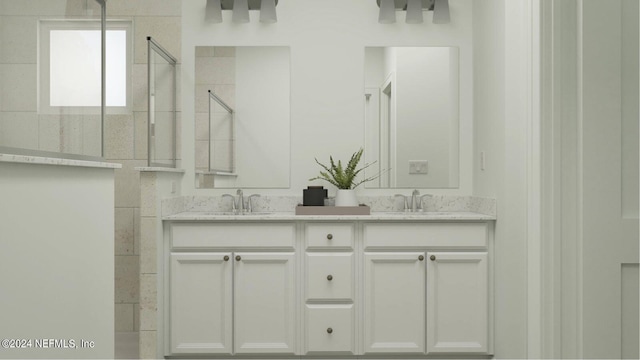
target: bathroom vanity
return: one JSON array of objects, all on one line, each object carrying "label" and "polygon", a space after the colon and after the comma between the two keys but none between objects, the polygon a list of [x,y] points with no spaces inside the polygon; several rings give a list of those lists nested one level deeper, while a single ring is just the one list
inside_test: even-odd
[{"label": "bathroom vanity", "polygon": [[164,355],[174,357],[205,355],[213,357],[274,356],[282,357],[317,356],[327,357],[372,356],[440,357],[444,355],[485,357],[492,354],[493,312],[492,249],[495,217],[471,212],[447,213],[374,213],[368,216],[296,216],[290,213],[239,215],[199,212],[183,212],[164,218],[163,276],[160,287],[163,298],[161,317]]}]

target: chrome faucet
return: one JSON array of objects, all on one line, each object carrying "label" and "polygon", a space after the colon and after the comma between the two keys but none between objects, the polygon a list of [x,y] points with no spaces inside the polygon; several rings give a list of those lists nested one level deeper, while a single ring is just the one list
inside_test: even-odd
[{"label": "chrome faucet", "polygon": [[420,212],[424,211],[423,206],[423,201],[424,197],[428,197],[432,195],[427,194],[420,196],[418,189],[412,191],[411,197],[400,194],[396,194],[395,197],[402,197],[404,201],[404,211],[411,212]]},{"label": "chrome faucet", "polygon": [[419,206],[418,202],[420,198],[419,195],[420,195],[418,190],[416,188],[414,191],[413,189],[411,200],[411,210],[412,212],[416,212],[418,209],[422,210],[420,204]]},{"label": "chrome faucet", "polygon": [[238,197],[238,207],[237,205],[238,212],[243,213],[244,213],[245,209],[243,193],[244,192],[240,189],[238,189],[236,193]]},{"label": "chrome faucet", "polygon": [[231,198],[232,210],[235,214],[236,210],[236,205],[234,196],[229,194],[224,194],[223,193],[222,198],[228,197]]},{"label": "chrome faucet", "polygon": [[260,197],[260,195],[258,194],[253,194],[248,197],[247,204],[248,212],[253,212],[253,207],[252,198],[256,197]]}]

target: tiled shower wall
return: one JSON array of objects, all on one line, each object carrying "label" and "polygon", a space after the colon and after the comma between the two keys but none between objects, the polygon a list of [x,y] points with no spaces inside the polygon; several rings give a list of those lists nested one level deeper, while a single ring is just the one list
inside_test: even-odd
[{"label": "tiled shower wall", "polygon": [[[178,60],[181,53],[181,0],[108,0],[107,5],[108,19],[129,20],[133,22],[133,60],[131,81],[133,113],[123,115],[108,115],[105,121],[105,158],[123,165],[122,169],[116,170],[115,187],[115,332],[135,332],[146,329],[139,329],[139,319],[140,189],[139,173],[133,168],[147,165],[147,36],[152,36]],[[37,103],[38,85],[37,74],[37,32],[39,19],[99,18],[100,8],[94,0],[0,0],[0,145],[43,150],[68,152],[90,155],[100,155],[99,116],[38,115]]]}]

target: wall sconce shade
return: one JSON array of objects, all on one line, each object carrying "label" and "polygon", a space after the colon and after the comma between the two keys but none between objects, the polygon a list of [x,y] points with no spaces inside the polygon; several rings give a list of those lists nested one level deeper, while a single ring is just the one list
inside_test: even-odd
[{"label": "wall sconce shade", "polygon": [[406,23],[413,24],[422,23],[423,21],[422,0],[408,0],[406,14]]},{"label": "wall sconce shade", "polygon": [[380,0],[380,9],[378,22],[383,24],[394,23],[396,22],[395,5],[394,0]]},{"label": "wall sconce shade", "polygon": [[276,0],[261,0],[260,22],[267,23],[273,23],[277,22],[276,4]]},{"label": "wall sconce shade", "polygon": [[249,11],[248,0],[235,0],[233,3],[232,21],[236,23],[246,23],[250,21],[249,15]]},{"label": "wall sconce shade", "polygon": [[445,24],[450,23],[450,17],[449,4],[448,0],[435,0],[434,8],[433,23],[436,24]]},{"label": "wall sconce shade", "polygon": [[221,3],[220,0],[207,0],[206,4],[205,15],[205,21],[213,23],[221,23],[222,21]]}]

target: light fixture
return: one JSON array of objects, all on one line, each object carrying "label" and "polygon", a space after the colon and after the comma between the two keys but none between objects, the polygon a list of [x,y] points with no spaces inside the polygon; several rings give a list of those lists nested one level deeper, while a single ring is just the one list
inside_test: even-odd
[{"label": "light fixture", "polygon": [[406,15],[406,23],[413,24],[422,23],[423,21],[422,0],[408,0],[407,4]]},{"label": "light fixture", "polygon": [[395,0],[379,0],[379,5],[380,9],[378,22],[383,24],[394,23],[396,22],[395,5]]},{"label": "light fixture", "polygon": [[273,23],[277,22],[276,5],[276,0],[261,0],[260,15],[260,22],[267,23]]},{"label": "light fixture", "polygon": [[448,0],[435,0],[434,9],[433,23],[438,24],[445,24],[450,23],[450,17],[449,4]]},{"label": "light fixture", "polygon": [[222,23],[222,9],[220,0],[207,0],[206,4],[205,17],[205,21],[213,23]]},{"label": "light fixture", "polygon": [[250,21],[249,14],[249,9],[248,0],[234,0],[233,4],[232,21],[236,23],[246,23]]}]

